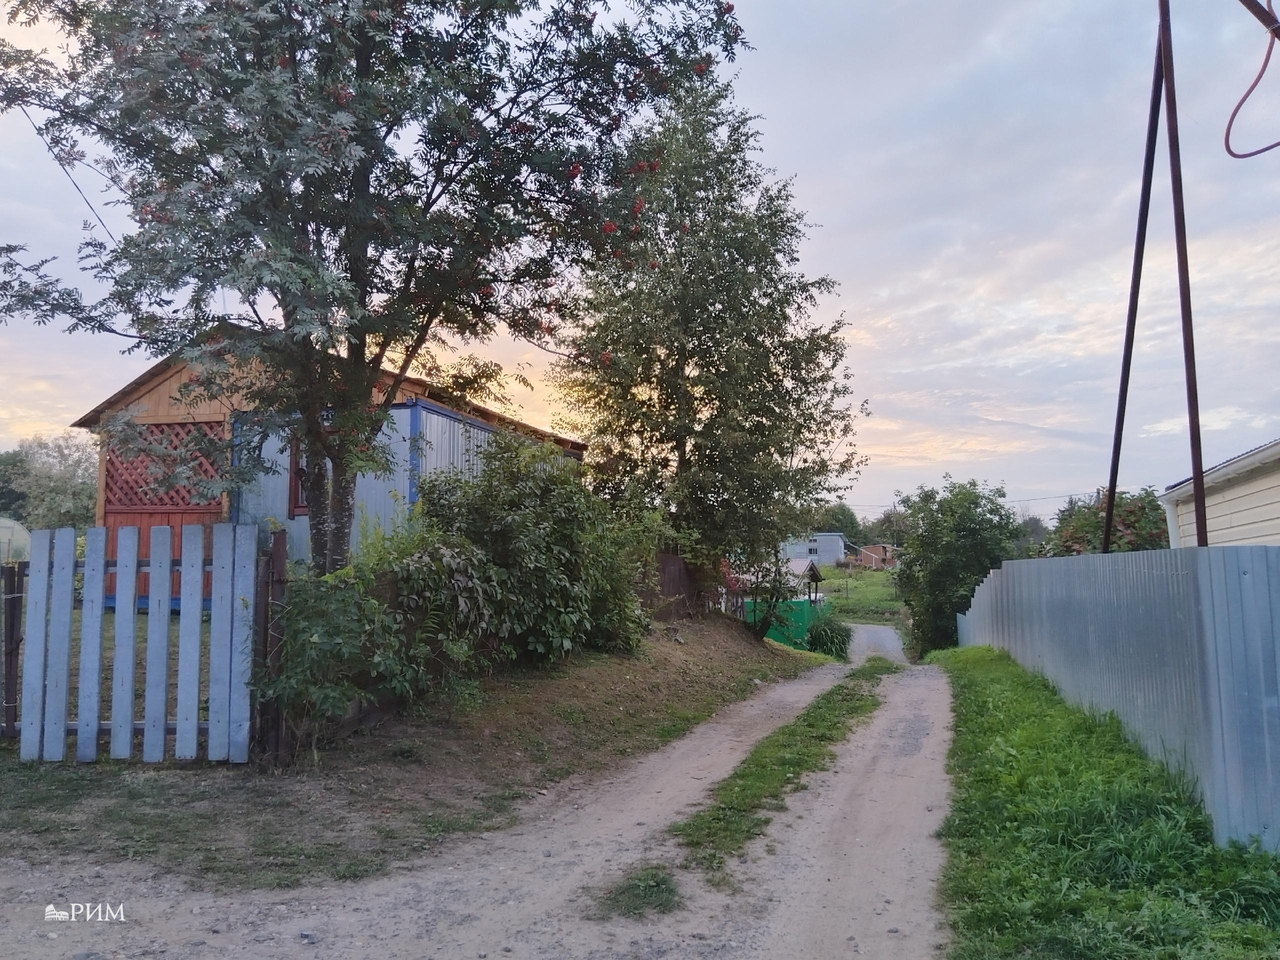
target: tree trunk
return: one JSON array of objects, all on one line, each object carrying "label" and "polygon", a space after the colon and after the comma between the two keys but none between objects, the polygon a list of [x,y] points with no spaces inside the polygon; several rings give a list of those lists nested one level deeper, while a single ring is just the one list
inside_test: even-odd
[{"label": "tree trunk", "polygon": [[311,561],[313,568],[323,573],[329,549],[329,503],[330,497],[326,455],[319,443],[306,444],[306,463],[307,469],[304,486],[306,492]]},{"label": "tree trunk", "polygon": [[334,461],[332,465],[331,493],[328,514],[329,524],[328,547],[325,559],[324,572],[328,573],[346,566],[350,563],[351,534],[354,517],[354,507],[356,478],[341,461]]}]

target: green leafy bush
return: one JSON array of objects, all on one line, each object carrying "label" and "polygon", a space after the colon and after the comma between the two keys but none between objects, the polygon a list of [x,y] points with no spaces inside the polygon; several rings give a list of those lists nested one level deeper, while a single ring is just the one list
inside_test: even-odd
[{"label": "green leafy bush", "polygon": [[[1113,521],[1111,549],[1115,552],[1167,549],[1169,545],[1166,515],[1154,489],[1146,486],[1136,494],[1117,491]],[[1101,552],[1105,517],[1105,494],[1101,493],[1091,499],[1072,498],[1057,512],[1055,525],[1045,538],[1041,551],[1045,556],[1067,556]]]},{"label": "green leafy bush", "polygon": [[321,577],[301,572],[291,580],[282,619],[284,640],[279,676],[259,681],[259,697],[282,705],[295,737],[315,742],[360,704],[393,702],[408,705],[427,697],[448,698],[461,681],[522,655],[548,659],[586,648],[613,651],[632,651],[649,625],[637,593],[652,569],[657,544],[666,532],[655,515],[619,516],[580,483],[575,468],[554,448],[494,435],[474,476],[444,471],[424,478],[417,504],[395,528],[363,530],[360,550],[349,567]]},{"label": "green leafy bush", "polygon": [[806,638],[806,643],[810,651],[824,654],[842,661],[847,661],[850,636],[849,627],[844,623],[829,609],[824,609],[810,625]]},{"label": "green leafy bush", "polygon": [[632,650],[649,625],[636,592],[653,563],[661,530],[651,516],[630,521],[584,487],[575,464],[550,445],[526,443],[504,435],[493,435],[482,455],[482,467],[473,477],[453,471],[430,474],[421,482],[418,506],[421,522],[438,526],[445,533],[471,542],[482,548],[507,585],[497,603],[501,634],[539,655],[556,656],[583,647],[610,650]]},{"label": "green leafy bush", "polygon": [[1004,500],[1005,490],[974,481],[958,482],[947,476],[942,490],[921,486],[916,493],[898,498],[903,510],[905,534],[896,574],[898,586],[911,613],[910,644],[914,655],[957,644],[956,614],[968,609],[973,591],[991,569],[1013,555],[1021,528]]}]

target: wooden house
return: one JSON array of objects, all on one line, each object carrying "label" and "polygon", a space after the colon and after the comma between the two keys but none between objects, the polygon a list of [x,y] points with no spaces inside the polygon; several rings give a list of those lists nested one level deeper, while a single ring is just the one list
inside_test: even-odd
[{"label": "wooden house", "polygon": [[[117,531],[123,526],[139,526],[141,555],[146,557],[150,527],[170,526],[175,560],[181,555],[180,531],[183,524],[256,523],[264,528],[276,522],[287,530],[291,558],[305,558],[309,552],[307,516],[296,453],[283,439],[278,444],[268,441],[262,455],[276,470],[260,476],[248,486],[211,503],[200,502],[189,487],[155,492],[145,457],[129,459],[104,442],[100,453],[96,523],[107,528],[108,558],[115,558]],[[471,469],[478,453],[496,430],[506,430],[560,446],[566,455],[581,459],[585,445],[475,405],[459,410],[423,380],[407,379],[398,390],[385,433],[395,456],[390,476],[361,475],[357,478],[353,546],[357,546],[361,524],[384,525],[417,497],[417,482],[424,472],[445,468]],[[158,363],[74,422],[71,426],[95,429],[109,416],[126,409],[154,442],[170,441],[175,447],[195,430],[230,438],[236,411],[231,404],[213,403],[192,407],[178,399],[178,389],[188,376],[185,362],[173,356]],[[216,479],[216,466],[204,460],[196,465],[206,478]]]}]

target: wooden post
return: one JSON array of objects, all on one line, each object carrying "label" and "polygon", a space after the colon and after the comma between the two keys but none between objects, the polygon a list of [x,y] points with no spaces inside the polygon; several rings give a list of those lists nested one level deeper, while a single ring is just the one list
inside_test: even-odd
[{"label": "wooden post", "polygon": [[[272,680],[279,676],[282,661],[283,635],[283,621],[287,575],[287,535],[285,531],[279,530],[272,533],[267,567],[269,580],[264,603],[266,614],[266,663],[268,675]],[[283,713],[278,704],[272,702],[267,713],[267,753],[272,762],[278,764],[287,753],[286,733]]]},{"label": "wooden post", "polygon": [[28,562],[23,560],[15,566],[11,565],[0,568],[0,594],[3,598],[3,724],[0,728],[0,735],[7,739],[17,738],[18,667],[21,639],[19,627]]}]

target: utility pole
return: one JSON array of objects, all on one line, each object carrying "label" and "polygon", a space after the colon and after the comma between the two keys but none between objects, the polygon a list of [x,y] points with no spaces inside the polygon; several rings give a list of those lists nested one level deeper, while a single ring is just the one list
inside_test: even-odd
[{"label": "utility pole", "polygon": [[[1134,345],[1139,294],[1142,273],[1161,103],[1162,98],[1166,120],[1173,207],[1176,256],[1188,419],[1197,546],[1208,546],[1208,539],[1198,390],[1189,271],[1189,260],[1171,28],[1170,0],[1158,0],[1159,27],[1150,103],[1136,236],[1105,514],[1102,552],[1110,552],[1116,493]],[[1280,38],[1280,20],[1257,0],[1238,0],[1275,37]]]}]

